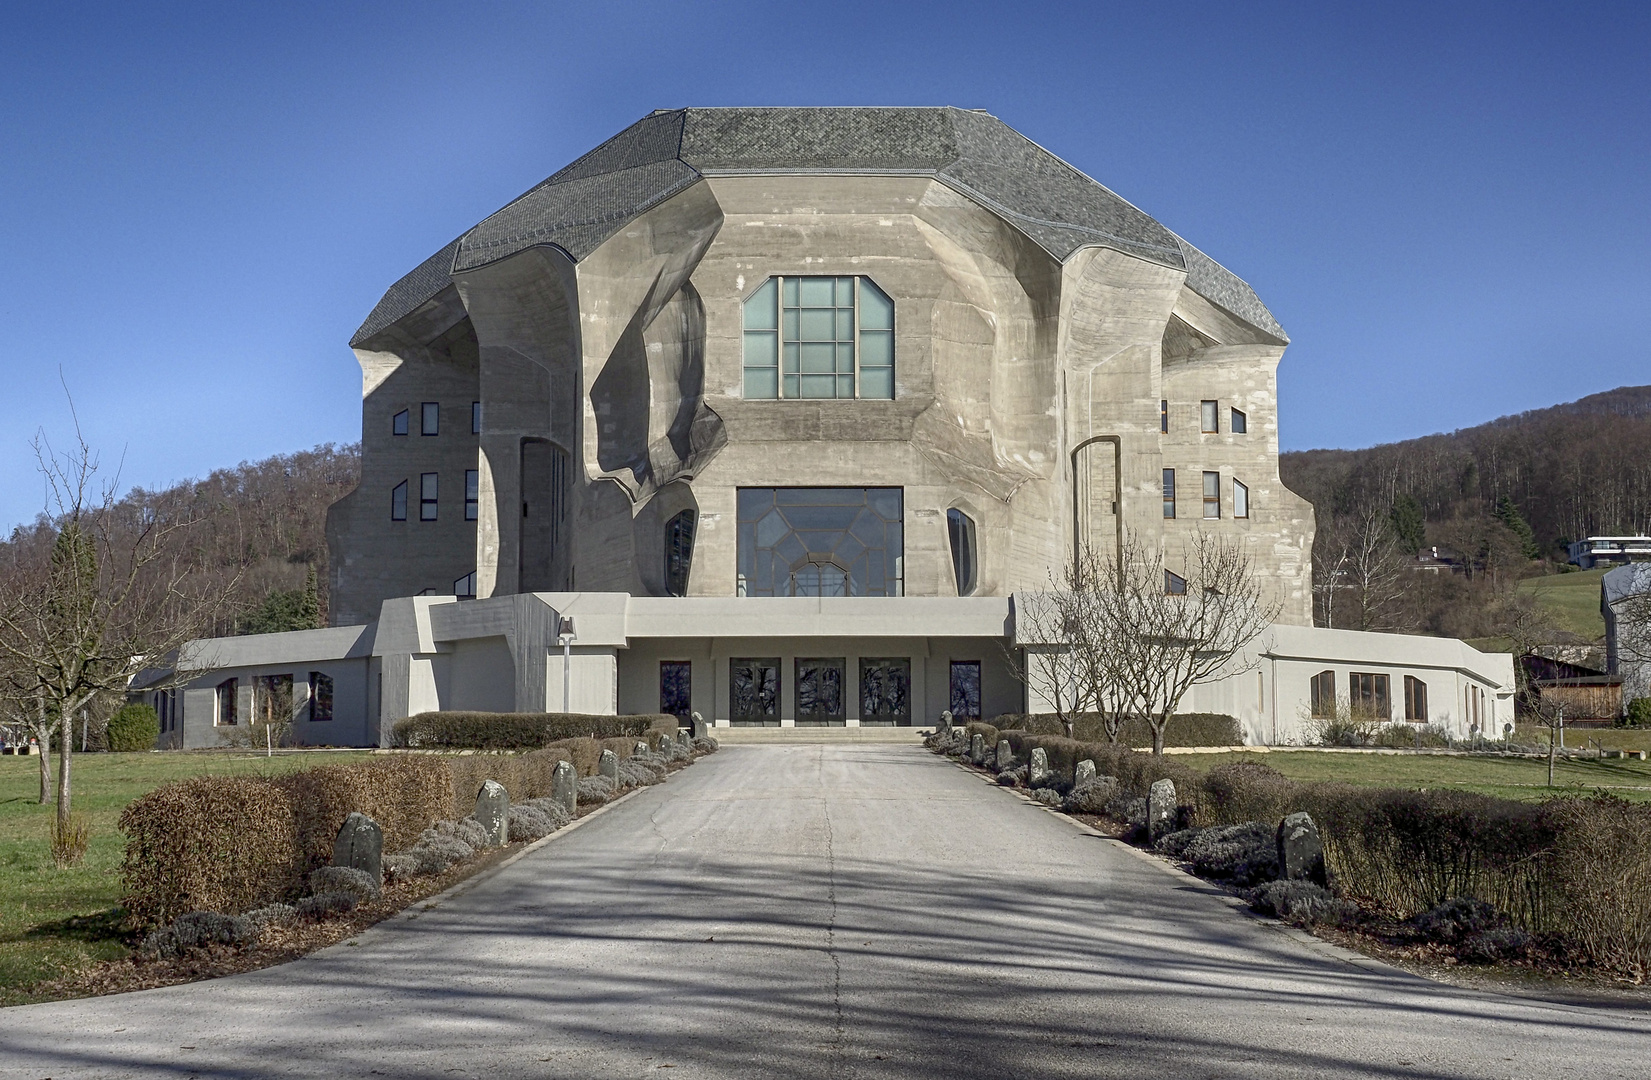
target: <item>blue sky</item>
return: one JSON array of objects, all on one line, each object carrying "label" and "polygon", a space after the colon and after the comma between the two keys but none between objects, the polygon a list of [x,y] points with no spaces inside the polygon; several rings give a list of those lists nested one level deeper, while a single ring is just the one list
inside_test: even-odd
[{"label": "blue sky", "polygon": [[1293,337],[1279,374],[1284,449],[1368,445],[1453,428],[1651,378],[1645,321],[1651,282],[1651,5],[1367,5],[842,3],[827,5],[636,3],[14,5],[0,43],[0,225],[9,253],[0,270],[0,528],[34,517],[43,500],[28,441],[39,428],[60,440],[70,432],[60,369],[88,436],[127,485],[156,486],[269,454],[359,438],[359,372],[345,342],[388,284],[472,224],[650,109],[683,105],[946,104],[987,109],[1144,209],[1250,281]]}]

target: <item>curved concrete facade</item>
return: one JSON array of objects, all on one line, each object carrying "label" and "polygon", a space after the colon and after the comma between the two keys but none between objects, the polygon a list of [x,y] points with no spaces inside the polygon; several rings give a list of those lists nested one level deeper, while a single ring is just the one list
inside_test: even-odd
[{"label": "curved concrete facade", "polygon": [[[1080,544],[1112,546],[1123,532],[1162,546],[1172,570],[1192,535],[1214,529],[1244,543],[1282,607],[1281,622],[1310,625],[1312,509],[1278,480],[1276,369],[1288,339],[1248,286],[1137,209],[986,115],[953,109],[682,110],[648,117],[473,229],[393,287],[352,342],[364,372],[363,484],[329,516],[335,624],[376,619],[383,600],[426,592],[488,596],[561,589],[666,596],[667,524],[683,510],[695,511],[688,597],[738,596],[736,501],[739,488],[890,487],[903,493],[900,594],[957,596],[946,511],[959,509],[975,523],[978,564],[969,594],[1000,597],[1044,587]],[[742,385],[742,302],[771,276],[838,275],[868,278],[895,302],[893,399],[746,400]],[[420,520],[416,492],[425,473],[438,475],[434,521]],[[405,480],[414,496],[405,521],[391,521],[391,491]],[[421,405],[436,401],[443,421],[437,436],[418,435]],[[1163,478],[1176,470],[1176,515],[1165,518]],[[476,473],[474,521],[464,514],[465,473]],[[395,413],[410,409],[412,433],[392,434]],[[1202,402],[1215,402],[1215,431],[1204,431]],[[1218,475],[1209,510],[1202,495],[1206,472]],[[1239,483],[1247,494],[1247,516],[1235,517]]]}]

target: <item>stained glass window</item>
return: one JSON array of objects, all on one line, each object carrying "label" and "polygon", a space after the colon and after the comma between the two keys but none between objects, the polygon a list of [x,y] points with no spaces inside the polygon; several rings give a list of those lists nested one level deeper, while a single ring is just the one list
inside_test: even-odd
[{"label": "stained glass window", "polygon": [[737,509],[739,596],[903,596],[903,491],[899,488],[741,488],[738,493]]},{"label": "stained glass window", "polygon": [[659,710],[662,714],[673,715],[681,721],[687,721],[691,714],[691,661],[660,661],[660,703]]},{"label": "stained glass window", "polygon": [[797,658],[795,662],[796,725],[801,726],[816,726],[844,722],[846,716],[844,694],[845,661],[841,658],[829,659],[811,659]]},{"label": "stained glass window", "polygon": [[910,658],[862,658],[859,663],[860,719],[862,725],[890,725],[909,726],[911,722],[910,691]]},{"label": "stained glass window", "polygon": [[981,665],[979,661],[951,661],[950,666],[950,710],[955,721],[981,720]]}]

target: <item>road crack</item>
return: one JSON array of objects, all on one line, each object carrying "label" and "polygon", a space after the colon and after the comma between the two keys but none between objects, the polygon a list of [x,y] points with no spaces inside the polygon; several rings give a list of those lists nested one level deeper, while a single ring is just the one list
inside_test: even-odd
[{"label": "road crack", "polygon": [[842,973],[841,958],[836,945],[837,907],[834,842],[829,800],[823,772],[824,745],[818,751],[817,774],[820,787],[826,856],[828,916],[826,928],[826,947],[832,966],[832,978],[833,1036],[831,1046],[831,1065],[828,1075],[837,1076],[843,1074],[846,1055],[846,1036],[842,998]]}]

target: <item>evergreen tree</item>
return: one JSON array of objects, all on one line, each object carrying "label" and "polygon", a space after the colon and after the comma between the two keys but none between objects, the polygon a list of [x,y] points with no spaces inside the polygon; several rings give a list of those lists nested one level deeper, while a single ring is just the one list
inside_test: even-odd
[{"label": "evergreen tree", "polygon": [[1541,548],[1530,525],[1526,522],[1516,506],[1508,495],[1503,495],[1497,501],[1493,512],[1498,521],[1512,533],[1518,542],[1525,558],[1533,559],[1541,557]]},{"label": "evergreen tree", "polygon": [[1407,555],[1413,555],[1426,546],[1426,527],[1425,518],[1420,504],[1409,494],[1401,494],[1394,502],[1389,516],[1394,535]]},{"label": "evergreen tree", "polygon": [[318,628],[320,623],[320,610],[316,570],[311,565],[303,588],[295,590],[275,590],[268,594],[261,604],[238,620],[237,632],[244,635],[274,633]]}]

